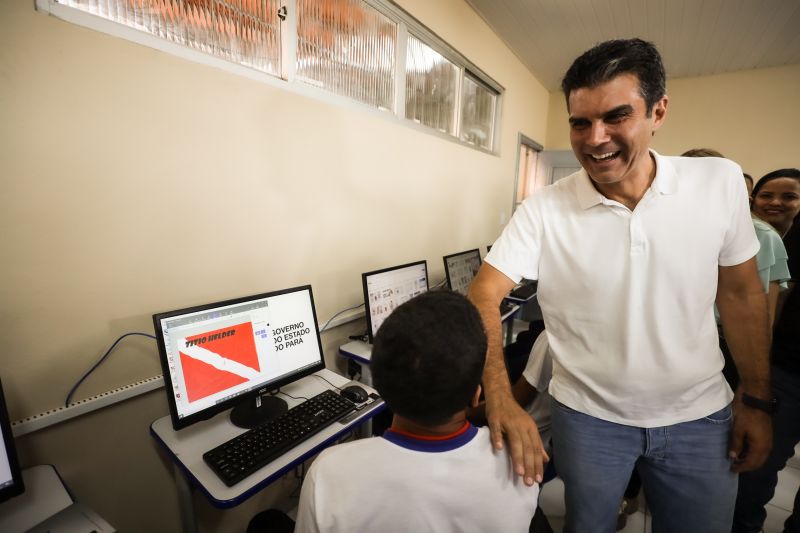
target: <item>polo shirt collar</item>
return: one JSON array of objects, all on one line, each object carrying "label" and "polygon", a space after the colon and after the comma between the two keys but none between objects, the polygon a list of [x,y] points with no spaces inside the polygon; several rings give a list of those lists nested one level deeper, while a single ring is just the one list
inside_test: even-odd
[{"label": "polo shirt collar", "polygon": [[[668,159],[661,156],[651,148],[650,152],[654,157],[656,164],[656,175],[650,187],[661,194],[674,194],[677,190],[677,181],[674,167]],[[589,176],[585,169],[580,170],[576,185],[576,192],[579,205],[584,210],[602,203],[605,198],[593,185]]]}]

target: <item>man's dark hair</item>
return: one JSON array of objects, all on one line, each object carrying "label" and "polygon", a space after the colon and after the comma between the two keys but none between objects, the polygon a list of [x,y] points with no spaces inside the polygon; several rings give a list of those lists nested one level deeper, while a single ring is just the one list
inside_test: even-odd
[{"label": "man's dark hair", "polygon": [[561,85],[569,107],[569,96],[572,91],[582,88],[594,88],[622,74],[635,74],[639,81],[640,93],[646,104],[647,116],[651,115],[654,106],[665,94],[665,84],[666,76],[660,54],[652,43],[636,38],[624,40],[610,40],[599,44],[584,53],[574,61],[563,78]]},{"label": "man's dark hair", "polygon": [[786,169],[781,169],[770,172],[759,179],[755,185],[752,192],[752,196],[754,199],[764,184],[775,179],[782,178],[789,178],[800,179],[800,169],[794,168],[784,168]]},{"label": "man's dark hair", "polygon": [[480,316],[471,302],[458,293],[447,291],[431,291],[418,296],[398,307],[383,323],[375,336],[370,365],[374,385],[394,413],[420,424],[432,426],[447,422],[452,416],[468,407],[480,381],[486,357],[487,341]]}]

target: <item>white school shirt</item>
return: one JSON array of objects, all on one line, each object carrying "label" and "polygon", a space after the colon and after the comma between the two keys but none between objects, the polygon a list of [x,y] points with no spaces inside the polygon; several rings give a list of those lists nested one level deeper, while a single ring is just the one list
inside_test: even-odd
[{"label": "white school shirt", "polygon": [[409,532],[454,533],[480,533],[489,531],[526,533],[537,505],[539,487],[525,487],[521,477],[513,474],[510,458],[506,450],[496,451],[492,447],[488,428],[479,428],[469,425],[467,430],[456,437],[442,441],[426,441],[388,431],[384,436],[360,440],[332,447],[324,451],[312,465],[302,486],[295,533]]},{"label": "white school shirt", "polygon": [[546,326],[554,365],[550,394],[568,407],[604,420],[641,427],[656,427],[698,419],[726,406],[733,396],[721,372],[723,364],[713,312],[719,266],[734,266],[754,257],[759,247],[750,217],[747,196],[740,166],[721,158],[664,157],[652,151],[657,169],[653,183],[633,211],[597,192],[584,169],[536,192],[522,203],[485,260],[515,282],[522,278],[539,279],[538,298]]}]

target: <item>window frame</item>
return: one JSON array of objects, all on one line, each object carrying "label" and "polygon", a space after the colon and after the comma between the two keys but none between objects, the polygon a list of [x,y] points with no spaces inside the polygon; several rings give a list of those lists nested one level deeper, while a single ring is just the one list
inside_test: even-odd
[{"label": "window frame", "polygon": [[534,166],[534,172],[533,176],[525,176],[526,186],[531,178],[536,183],[539,172],[539,158],[544,149],[542,145],[533,140],[520,132],[518,135],[517,150],[517,159],[513,192],[512,205],[512,214],[521,204],[526,198],[518,199],[520,184],[522,165],[522,150],[524,146],[537,153],[537,160]]},{"label": "window frame", "polygon": [[[373,113],[413,128],[488,154],[499,156],[501,124],[505,88],[426,26],[400,7],[389,0],[362,0],[397,23],[397,37],[395,54],[394,105],[391,113],[379,108],[340,94],[306,84],[296,79],[297,5],[294,0],[281,0],[279,4],[287,14],[280,22],[280,65],[276,76],[234,61],[211,55],[194,48],[177,43],[53,0],[35,0],[35,10],[62,20],[151,48],[197,63],[210,66],[272,86],[328,102]],[[405,117],[405,94],[407,42],[410,33],[454,64],[459,70],[454,106],[454,133],[450,134]],[[489,148],[462,140],[462,104],[464,79],[466,75],[496,94],[492,133],[492,142]]]}]

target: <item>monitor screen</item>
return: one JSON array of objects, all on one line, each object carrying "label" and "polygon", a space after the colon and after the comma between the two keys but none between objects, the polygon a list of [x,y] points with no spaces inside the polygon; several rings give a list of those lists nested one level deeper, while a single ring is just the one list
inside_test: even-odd
[{"label": "monitor screen", "polygon": [[[173,425],[177,430],[241,403],[249,409],[251,405],[261,406],[261,395],[324,368],[324,363],[311,286],[295,288],[156,314],[153,318]],[[233,422],[248,428],[260,421],[248,420],[241,424],[232,412]]]},{"label": "monitor screen", "polygon": [[0,449],[0,503],[24,492],[24,486],[22,477],[17,458],[15,446],[6,404],[2,388],[2,383],[0,383],[0,435],[2,438],[2,449]]},{"label": "monitor screen", "polygon": [[406,301],[428,290],[427,262],[423,260],[413,263],[370,272],[362,274],[362,281],[365,301],[369,341],[372,342],[373,338],[381,324],[391,313],[394,309]]},{"label": "monitor screen", "polygon": [[471,250],[443,257],[447,281],[450,289],[463,295],[466,295],[470,285],[475,277],[481,265],[480,253],[478,249]]}]

